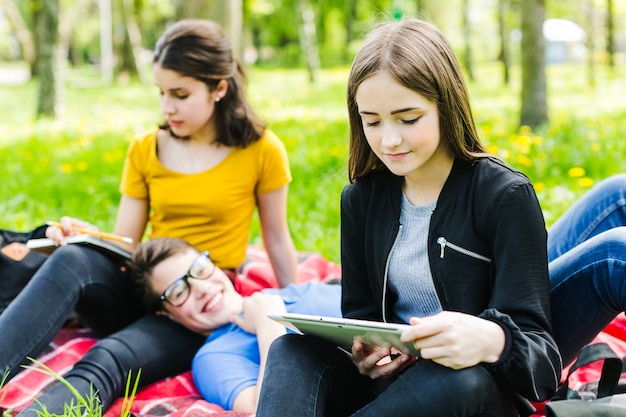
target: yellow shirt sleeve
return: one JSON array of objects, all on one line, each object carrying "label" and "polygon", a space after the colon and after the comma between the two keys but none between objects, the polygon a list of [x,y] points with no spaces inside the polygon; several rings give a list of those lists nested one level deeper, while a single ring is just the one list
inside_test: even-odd
[{"label": "yellow shirt sleeve", "polygon": [[208,170],[192,174],[183,174],[169,170],[159,162],[156,149],[156,131],[139,136],[130,144],[120,186],[120,192],[130,197],[149,200],[151,230],[148,237],[175,237],[185,239],[200,250],[209,250],[216,264],[223,268],[235,268],[244,261],[251,223],[258,195],[273,191],[292,182],[287,153],[283,144],[273,132],[267,130],[261,138],[245,148],[232,148],[224,160]]}]

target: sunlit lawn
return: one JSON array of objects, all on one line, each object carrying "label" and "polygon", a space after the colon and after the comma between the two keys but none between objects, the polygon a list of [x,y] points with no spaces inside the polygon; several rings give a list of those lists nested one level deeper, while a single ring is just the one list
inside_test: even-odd
[{"label": "sunlit lawn", "polygon": [[[85,218],[105,229],[112,229],[119,197],[117,187],[127,144],[134,133],[150,128],[160,121],[155,87],[132,84],[101,87],[94,74],[73,73],[68,76],[64,98],[65,106],[62,118],[55,122],[33,120],[36,100],[36,88],[33,82],[19,86],[0,86],[0,163],[2,167],[2,186],[0,190],[1,227],[24,230],[65,214]],[[584,67],[550,67],[548,78],[551,126],[535,132],[518,128],[518,86],[503,87],[496,67],[478,67],[478,80],[470,85],[477,122],[484,140],[491,151],[528,175],[535,184],[548,225],[593,183],[623,170],[626,159],[626,96],[626,78],[600,72],[594,89],[587,86]],[[314,251],[339,262],[339,193],[346,183],[347,127],[345,104],[346,69],[322,71],[315,84],[311,84],[305,71],[256,69],[250,72],[249,97],[258,112],[285,143],[289,153],[294,180],[290,188],[289,209],[290,225],[297,248],[302,251]],[[260,244],[258,227],[255,223],[250,243]]]}]

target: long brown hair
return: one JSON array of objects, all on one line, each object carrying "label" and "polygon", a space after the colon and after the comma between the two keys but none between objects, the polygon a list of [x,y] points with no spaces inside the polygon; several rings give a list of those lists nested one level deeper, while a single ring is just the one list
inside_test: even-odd
[{"label": "long brown hair", "polygon": [[402,85],[418,93],[437,105],[441,138],[455,158],[470,160],[486,155],[486,151],[480,142],[473,118],[469,97],[460,66],[449,43],[440,31],[433,25],[415,18],[407,18],[402,20],[382,23],[369,33],[353,61],[348,80],[347,99],[350,127],[349,178],[351,183],[370,172],[387,169],[373,152],[369,146],[364,133],[361,119],[355,97],[360,84],[369,77],[380,71],[386,71]]},{"label": "long brown hair", "polygon": [[[153,56],[153,63],[159,65],[164,69],[172,70],[184,76],[192,77],[205,83],[211,92],[215,90],[219,81],[225,79],[228,83],[228,91],[215,107],[216,141],[224,145],[244,147],[257,140],[262,136],[266,124],[255,115],[244,94],[245,80],[245,73],[240,63],[232,54],[230,42],[219,25],[209,20],[187,19],[178,22],[169,27],[157,41]],[[168,129],[165,123],[161,128]]]}]

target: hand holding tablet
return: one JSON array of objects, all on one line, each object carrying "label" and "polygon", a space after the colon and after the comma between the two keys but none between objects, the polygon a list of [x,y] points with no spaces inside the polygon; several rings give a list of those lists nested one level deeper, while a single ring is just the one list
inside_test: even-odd
[{"label": "hand holding tablet", "polygon": [[375,346],[393,347],[401,352],[418,356],[420,352],[410,343],[405,343],[400,340],[401,333],[410,326],[406,324],[388,323],[372,321],[311,315],[291,313],[267,313],[268,317],[284,325],[288,328],[299,333],[320,337],[332,342],[340,347],[350,351],[354,338],[360,336],[363,343]]}]

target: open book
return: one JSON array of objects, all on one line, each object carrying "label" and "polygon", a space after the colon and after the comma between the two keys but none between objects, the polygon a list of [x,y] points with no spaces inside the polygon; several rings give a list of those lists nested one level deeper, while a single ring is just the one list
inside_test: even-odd
[{"label": "open book", "polygon": [[[101,252],[113,258],[120,260],[127,260],[131,258],[131,252],[118,246],[113,243],[103,239],[89,235],[81,234],[82,235],[67,236],[66,240],[68,244],[76,244],[88,246]],[[51,239],[45,238],[40,238],[38,239],[27,240],[26,245],[29,249],[46,254],[51,254],[57,247]]]}]

